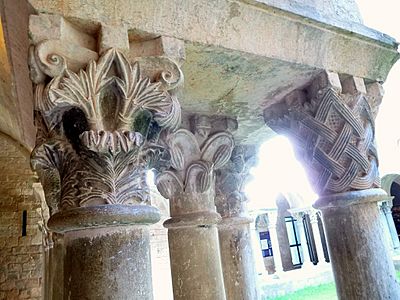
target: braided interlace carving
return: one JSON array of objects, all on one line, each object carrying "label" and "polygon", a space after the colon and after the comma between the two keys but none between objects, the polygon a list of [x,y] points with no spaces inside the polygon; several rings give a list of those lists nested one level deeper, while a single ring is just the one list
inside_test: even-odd
[{"label": "braided interlace carving", "polygon": [[372,111],[368,101],[376,100],[359,90],[351,93],[341,93],[341,87],[329,84],[315,92],[310,88],[306,91],[292,93],[284,103],[276,104],[265,111],[265,119],[268,126],[278,132],[289,136],[294,143],[299,158],[303,161],[315,190],[319,195],[356,190],[361,190],[380,186],[378,171],[378,163],[374,132],[374,122],[376,111]]}]

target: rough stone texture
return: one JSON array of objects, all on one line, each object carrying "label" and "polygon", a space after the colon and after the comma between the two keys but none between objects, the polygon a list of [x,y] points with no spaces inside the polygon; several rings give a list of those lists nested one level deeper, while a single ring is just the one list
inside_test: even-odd
[{"label": "rough stone texture", "polygon": [[250,224],[253,220],[249,215],[246,204],[247,199],[243,190],[248,179],[249,175],[249,169],[256,163],[255,154],[255,149],[251,147],[236,146],[233,151],[230,160],[225,167],[217,172],[216,179],[216,189],[215,204],[218,212],[221,216],[222,220],[218,225],[218,230],[225,289],[226,293],[226,298],[230,300],[252,300],[259,299],[256,283],[256,269],[252,246]]},{"label": "rough stone texture", "polygon": [[5,0],[0,3],[1,22],[0,31],[0,127],[0,131],[4,132],[31,149],[34,145],[35,131],[33,124],[33,98],[31,85],[28,68],[26,61],[28,56],[29,43],[28,36],[28,18],[30,14],[34,12],[30,4],[24,0],[19,1]]},{"label": "rough stone texture", "polygon": [[[67,2],[63,1],[31,0],[31,4],[40,12],[53,13],[63,15],[88,32],[96,33],[100,22],[118,26],[122,24],[128,28],[130,43],[137,39],[151,40],[163,35],[185,41],[186,61],[183,67],[185,78],[185,86],[179,94],[183,110],[197,113],[218,114],[237,117],[240,124],[239,130],[234,134],[238,141],[248,143],[256,143],[271,136],[271,132],[263,124],[261,110],[277,100],[283,91],[287,92],[303,85],[321,69],[333,70],[339,73],[349,74],[374,80],[384,80],[391,66],[397,58],[396,45],[392,39],[365,28],[354,33],[354,26],[346,30],[328,24],[295,14],[255,1],[237,1],[233,2],[224,0],[212,1],[147,1],[145,6],[141,1],[87,1],[83,4],[77,0]],[[353,1],[331,1],[326,11],[320,3],[317,10],[330,15],[354,9]],[[308,1],[309,7],[317,1]],[[192,24],[202,24],[201,28]]]},{"label": "rough stone texture", "polygon": [[[0,299],[41,299],[42,291],[43,262],[42,247],[42,234],[37,223],[42,222],[40,203],[34,196],[33,191],[32,184],[35,180],[35,176],[30,169],[29,162],[29,152],[7,136],[0,134],[0,227]],[[27,227],[26,236],[22,236],[22,217],[23,211],[27,211]]]},{"label": "rough stone texture", "polygon": [[54,233],[52,233],[52,247],[45,252],[45,270],[44,289],[43,293],[44,295],[44,299],[63,299],[64,291],[64,264],[65,248],[64,244],[63,235]]},{"label": "rough stone texture", "polygon": [[231,221],[234,224],[218,225],[218,231],[221,253],[221,258],[226,295],[226,300],[254,300],[259,299],[256,283],[256,273],[251,238],[250,227],[248,222],[236,224]]},{"label": "rough stone texture", "polygon": [[284,271],[289,271],[294,269],[292,261],[292,257],[289,244],[289,240],[288,235],[285,219],[285,217],[290,216],[289,210],[289,204],[285,198],[281,194],[277,200],[278,212],[276,224],[276,229],[278,238],[280,255],[281,255],[282,265]]},{"label": "rough stone texture", "polygon": [[327,23],[332,23],[333,20],[340,21],[346,24],[351,22],[362,23],[362,19],[355,0],[336,0],[338,1],[320,0],[255,0],[284,10],[302,15]]},{"label": "rough stone texture", "polygon": [[64,269],[65,274],[64,281],[64,299],[125,299],[148,300],[152,299],[151,272],[148,228],[139,226],[127,226],[110,229],[94,229],[68,232],[65,236],[65,243],[66,249]]},{"label": "rough stone texture", "polygon": [[221,261],[218,240],[218,233],[215,225],[203,226],[187,228],[169,228],[168,234],[171,259],[171,269],[173,276],[174,300],[226,300],[225,292],[221,269]]},{"label": "rough stone texture", "polygon": [[356,191],[320,198],[314,206],[322,210],[322,212],[332,266],[335,279],[337,292],[339,299],[400,299],[400,286],[396,279],[394,267],[387,245],[376,202],[387,197],[386,193],[378,188],[362,191]]}]

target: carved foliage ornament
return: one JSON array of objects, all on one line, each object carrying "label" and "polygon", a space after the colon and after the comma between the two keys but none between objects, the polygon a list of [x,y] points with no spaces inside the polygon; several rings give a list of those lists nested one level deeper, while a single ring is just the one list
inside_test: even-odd
[{"label": "carved foliage ornament", "polygon": [[222,216],[242,213],[245,210],[244,203],[247,199],[244,193],[244,188],[250,176],[249,172],[250,168],[256,164],[256,154],[255,147],[241,145],[234,148],[229,162],[221,169],[216,172],[216,195],[215,202],[218,211]]},{"label": "carved foliage ornament", "polygon": [[163,172],[157,176],[156,181],[158,189],[163,197],[171,199],[184,192],[189,193],[204,193],[209,192],[215,181],[214,174],[214,170],[220,169],[230,158],[234,144],[233,138],[231,134],[227,132],[218,132],[210,135],[200,146],[194,134],[185,129],[180,129],[168,136],[166,140],[171,156],[171,169]]},{"label": "carved foliage ornament", "polygon": [[[174,130],[180,125],[180,106],[178,100],[157,82],[153,82],[147,77],[143,77],[138,63],[131,64],[122,53],[114,49],[109,49],[97,61],[91,60],[85,69],[75,73],[67,69],[44,86],[43,82],[36,86],[36,125],[40,127],[38,131],[37,145],[32,154],[32,167],[43,177],[50,173],[53,182],[48,189],[46,196],[50,206],[59,202],[63,209],[79,206],[85,206],[98,204],[135,203],[147,200],[148,191],[145,182],[145,173],[150,163],[154,164],[165,158],[168,154],[165,149],[149,141],[157,138],[157,132],[163,129]],[[56,192],[56,185],[61,185],[61,193]],[[54,212],[61,207],[53,207]]]},{"label": "carved foliage ornament", "polygon": [[312,184],[319,195],[343,192],[353,190],[361,190],[380,186],[377,153],[374,138],[374,115],[364,93],[346,94],[340,93],[336,87],[328,86],[317,91],[316,96],[306,97],[297,96],[297,100],[289,104],[280,103],[266,110],[264,115],[267,125],[278,132],[289,136],[294,143],[299,157],[303,162],[306,169],[309,173]]}]

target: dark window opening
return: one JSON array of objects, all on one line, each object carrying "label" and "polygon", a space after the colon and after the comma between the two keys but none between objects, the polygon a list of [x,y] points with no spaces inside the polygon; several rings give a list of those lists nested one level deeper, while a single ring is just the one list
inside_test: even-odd
[{"label": "dark window opening", "polygon": [[287,216],[289,217],[285,217],[286,227],[288,235],[290,251],[291,253],[293,266],[299,266],[303,263],[302,258],[300,252],[301,243],[298,234],[296,226],[296,220],[291,216]]},{"label": "dark window opening", "polygon": [[266,232],[259,232],[261,248],[263,257],[269,257],[273,256],[272,245],[269,231],[264,231]]},{"label": "dark window opening", "polygon": [[22,214],[22,236],[26,236],[27,234],[27,212],[25,209]]}]

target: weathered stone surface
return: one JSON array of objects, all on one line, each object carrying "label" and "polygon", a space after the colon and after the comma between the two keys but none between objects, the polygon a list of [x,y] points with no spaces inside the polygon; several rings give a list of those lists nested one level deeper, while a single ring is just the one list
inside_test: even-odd
[{"label": "weathered stone surface", "polygon": [[152,295],[149,238],[148,228],[140,226],[126,226],[104,229],[95,229],[72,231],[65,234],[64,242],[66,247],[65,252],[64,275],[64,299],[116,299],[149,300],[154,299]]},{"label": "weathered stone surface", "polygon": [[314,206],[322,211],[323,220],[326,232],[329,251],[339,299],[400,299],[400,287],[397,281],[392,260],[387,248],[387,244],[378,211],[377,202],[384,200],[387,196],[383,190],[377,189],[371,189],[363,191],[356,191],[332,195],[320,198]]},{"label": "weathered stone surface", "polygon": [[366,87],[362,78],[341,76],[332,72],[323,72],[312,81],[312,83],[303,89],[294,91],[285,96],[282,101],[266,109],[264,115],[267,124],[277,132],[288,136],[294,144],[298,157],[307,167],[307,172],[311,183],[319,195],[336,193],[352,190],[361,190],[380,186],[378,171],[378,160],[375,142],[375,127],[374,122],[382,96],[381,92],[377,94],[379,83],[371,83],[372,90]]},{"label": "weathered stone surface", "polygon": [[[44,264],[42,240],[43,233],[39,224],[43,225],[42,213],[40,200],[34,196],[33,182],[37,180],[29,165],[29,152],[12,138],[0,133],[0,228],[0,299],[17,299],[25,297],[34,300],[42,299],[43,277]],[[24,212],[26,213],[25,226],[25,235],[23,235],[24,226],[23,219]]]},{"label": "weathered stone surface", "polygon": [[[144,48],[150,48],[154,54],[158,51],[152,40],[165,36],[171,37],[185,43],[186,53],[186,61],[183,67],[186,83],[179,95],[182,106],[185,111],[205,114],[219,114],[237,118],[240,125],[235,137],[238,142],[251,143],[255,144],[270,137],[272,132],[263,126],[261,112],[265,107],[278,100],[282,94],[302,86],[322,69],[334,70],[339,73],[350,74],[372,80],[384,81],[391,66],[397,59],[396,44],[392,39],[354,22],[350,23],[342,19],[348,18],[356,20],[356,15],[349,17],[348,11],[353,11],[354,1],[325,1],[318,4],[311,0],[304,4],[307,11],[314,10],[321,14],[335,19],[333,23],[325,24],[294,8],[299,6],[299,0],[290,5],[286,2],[267,1],[268,5],[259,1],[241,1],[233,3],[225,0],[213,1],[147,1],[145,6],[139,1],[120,0],[112,3],[104,1],[82,5],[81,1],[60,1],[30,0],[34,7],[40,11],[64,15],[78,26],[95,33],[100,22],[127,26],[131,48],[138,39]],[[291,13],[276,8],[290,6]],[[193,23],[202,24],[201,29]],[[337,17],[339,11],[343,17]]]},{"label": "weathered stone surface", "polygon": [[6,0],[1,2],[0,7],[1,14],[0,45],[0,131],[9,135],[29,149],[33,149],[35,137],[35,131],[32,112],[33,106],[33,97],[28,68],[26,61],[28,54],[29,47],[28,30],[28,18],[34,11],[30,4],[26,1],[22,0],[20,1]]},{"label": "weathered stone surface", "polygon": [[246,206],[247,199],[244,193],[244,187],[249,175],[249,170],[256,162],[255,153],[255,147],[236,146],[233,151],[229,162],[221,169],[216,172],[216,190],[215,203],[217,208],[217,212],[221,214],[222,219],[218,225],[218,233],[221,252],[221,259],[224,276],[224,282],[227,299],[249,300],[258,299],[256,272],[251,239],[250,223],[253,221],[248,214]]},{"label": "weathered stone surface", "polygon": [[163,224],[168,230],[174,295],[175,299],[192,299],[225,300],[225,294],[216,224],[220,220],[220,216],[216,211],[214,202],[215,192],[215,171],[221,168],[229,161],[234,145],[234,140],[228,129],[236,128],[237,124],[235,120],[223,118],[220,120],[201,115],[194,115],[183,122],[190,130],[182,128],[167,136],[164,141],[171,154],[171,167],[156,176],[156,185],[162,196],[170,200],[170,219]]},{"label": "weathered stone surface", "polygon": [[112,205],[102,205],[86,207],[75,208],[60,212],[55,214],[49,219],[48,226],[52,231],[62,233],[70,231],[92,228],[99,228],[137,224],[144,224],[142,225],[154,224],[160,220],[160,214],[157,208],[147,205],[121,205],[116,204]]},{"label": "weathered stone surface", "polygon": [[173,282],[174,296],[174,300],[185,300],[189,299],[196,300],[226,300],[225,293],[224,284],[222,276],[220,254],[218,240],[218,233],[215,225],[204,224],[187,228],[173,228],[169,227],[168,234],[169,245],[171,260],[171,269]]},{"label": "weathered stone surface", "polygon": [[257,276],[255,268],[255,263],[252,246],[249,223],[250,221],[240,224],[218,225],[218,231],[221,254],[221,261],[223,270],[224,282],[226,294],[226,298],[230,300],[255,300],[260,298],[257,289]]},{"label": "weathered stone surface", "polygon": [[[36,124],[38,128],[37,144],[32,154],[32,165],[39,175],[44,186],[47,200],[51,209],[51,213],[75,207],[93,206],[104,204],[130,204],[148,201],[148,189],[144,179],[146,170],[155,166],[167,153],[163,148],[155,145],[159,131],[166,129],[174,130],[180,123],[180,107],[176,98],[167,92],[169,88],[142,76],[138,63],[131,64],[121,52],[112,48],[103,53],[97,62],[91,60],[85,70],[80,70],[78,74],[66,69],[69,60],[56,52],[51,54],[59,58],[56,64],[51,65],[49,70],[40,68],[41,56],[35,56],[35,61],[44,74],[56,77],[45,87],[42,82],[36,82]],[[111,68],[117,68],[118,76],[109,75]],[[62,76],[58,77],[56,72],[61,72]]]}]

